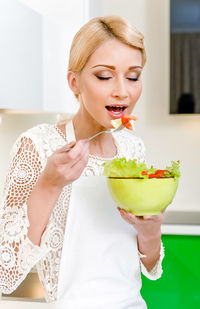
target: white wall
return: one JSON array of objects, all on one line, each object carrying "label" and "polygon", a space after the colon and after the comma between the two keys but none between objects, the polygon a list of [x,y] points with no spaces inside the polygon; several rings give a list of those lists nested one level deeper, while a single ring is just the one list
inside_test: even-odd
[{"label": "white wall", "polygon": [[[79,105],[77,101],[68,86],[66,77],[67,73],[69,52],[70,50],[72,40],[75,34],[84,23],[91,18],[101,14],[102,10],[102,2],[98,0],[75,0],[71,1],[59,0],[58,4],[56,0],[51,0],[54,10],[50,9],[48,13],[44,14],[43,23],[44,27],[43,36],[44,60],[44,73],[43,77],[44,87],[44,110],[54,112],[59,111],[69,113],[75,113],[78,109]],[[44,12],[45,6],[49,8],[48,0],[43,1],[43,10],[41,4],[36,2],[33,0],[23,0],[24,2],[33,3],[33,7],[36,6],[38,11]]]},{"label": "white wall", "polygon": [[169,0],[162,1],[158,0],[103,0],[104,6],[104,14],[116,14],[126,18],[135,26],[144,33],[147,52],[147,62],[143,74],[143,93],[135,109],[135,113],[139,117],[136,134],[142,137],[146,145],[148,163],[157,165],[156,166],[163,167],[171,161],[180,159],[181,163],[181,170],[182,174],[177,194],[173,203],[169,208],[172,210],[200,210],[199,185],[200,163],[200,115],[169,115],[169,69],[170,65],[169,60]]},{"label": "white wall", "polygon": [[77,111],[78,105],[77,101],[68,86],[67,77],[68,57],[72,39],[77,30],[81,26],[83,21],[81,19],[80,24],[76,23],[73,31],[69,26],[53,22],[49,18],[45,17],[43,19],[43,50],[44,54],[43,87],[43,106],[44,110],[52,112],[58,111],[63,112],[69,112],[74,113]]}]

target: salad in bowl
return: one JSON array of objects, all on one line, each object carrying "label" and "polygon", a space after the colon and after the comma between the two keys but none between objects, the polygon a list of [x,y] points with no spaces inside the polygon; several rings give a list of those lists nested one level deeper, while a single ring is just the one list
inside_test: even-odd
[{"label": "salad in bowl", "polygon": [[152,166],[148,168],[145,162],[137,162],[137,160],[126,160],[126,158],[117,158],[103,163],[104,169],[103,175],[107,177],[108,186],[111,196],[119,207],[126,211],[138,216],[149,215],[155,215],[161,213],[172,201],[177,190],[180,174],[180,161],[172,161],[170,166],[168,166],[164,169],[158,169]]}]

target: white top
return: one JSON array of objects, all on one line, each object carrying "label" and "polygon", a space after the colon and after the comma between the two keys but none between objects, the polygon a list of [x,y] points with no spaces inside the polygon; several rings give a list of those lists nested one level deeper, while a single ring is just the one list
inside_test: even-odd
[{"label": "white top", "polygon": [[[106,182],[106,178],[102,176],[85,176],[83,175],[72,184],[72,192],[70,201],[66,226],[67,233],[65,234],[60,267],[60,272],[58,284],[58,293],[56,309],[63,309],[67,308],[74,309],[123,309],[127,308],[144,309],[146,306],[140,294],[141,284],[140,265],[137,246],[137,233],[133,226],[124,222],[116,208],[115,202],[111,199]],[[66,128],[66,134],[71,142],[75,138],[71,122]]]},{"label": "white top", "polygon": [[[27,235],[27,229],[29,225],[26,202],[38,178],[45,166],[48,159],[54,151],[68,143],[68,137],[63,135],[61,131],[55,126],[47,124],[41,124],[21,134],[12,149],[9,169],[0,205],[0,291],[8,294],[15,290],[24,279],[33,266],[36,264],[39,276],[44,288],[46,300],[49,302],[57,300],[58,282],[59,272],[64,235],[69,231],[65,230],[71,194],[72,185],[69,185],[64,187],[59,197],[42,238],[40,246],[35,246],[29,239]],[[124,129],[123,131],[113,134],[117,149],[117,153],[116,157],[125,157],[140,161],[144,161],[144,145],[141,139]],[[106,159],[91,155],[90,154],[88,163],[83,173],[84,176],[101,175],[103,170],[102,164]],[[148,273],[141,261],[140,266],[143,273],[152,280],[159,278],[162,272],[161,262],[164,254],[162,246],[160,259],[152,271]],[[46,206],[41,204],[41,208]]]},{"label": "white top", "polygon": [[141,309],[145,309],[146,306],[140,294],[141,282],[140,265],[137,246],[136,232],[132,226],[124,221],[117,210],[116,205],[111,199],[108,191],[105,177],[99,176],[81,176],[78,180],[73,183],[66,228],[68,232],[65,234],[60,267],[60,272],[58,284],[58,292],[56,309],[103,309],[107,308],[112,309],[123,309],[128,308]]}]

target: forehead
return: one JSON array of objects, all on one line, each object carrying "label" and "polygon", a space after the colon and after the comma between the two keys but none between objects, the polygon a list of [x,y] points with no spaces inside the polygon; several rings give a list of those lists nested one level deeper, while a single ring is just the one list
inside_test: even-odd
[{"label": "forehead", "polygon": [[94,52],[90,57],[85,67],[91,67],[100,64],[104,64],[116,66],[116,67],[121,66],[142,66],[142,54],[140,50],[136,48],[133,48],[125,44],[124,44],[116,39],[110,39],[110,40],[103,42]]}]

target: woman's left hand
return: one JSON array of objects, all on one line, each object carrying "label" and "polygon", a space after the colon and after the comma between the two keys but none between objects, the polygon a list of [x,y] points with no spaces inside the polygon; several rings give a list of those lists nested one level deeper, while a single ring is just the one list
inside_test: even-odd
[{"label": "woman's left hand", "polygon": [[129,213],[118,207],[117,207],[123,219],[130,224],[132,224],[140,235],[146,238],[151,237],[156,234],[160,231],[160,227],[164,219],[164,215],[165,209],[161,214],[155,215],[147,216],[136,216],[131,213]]}]

